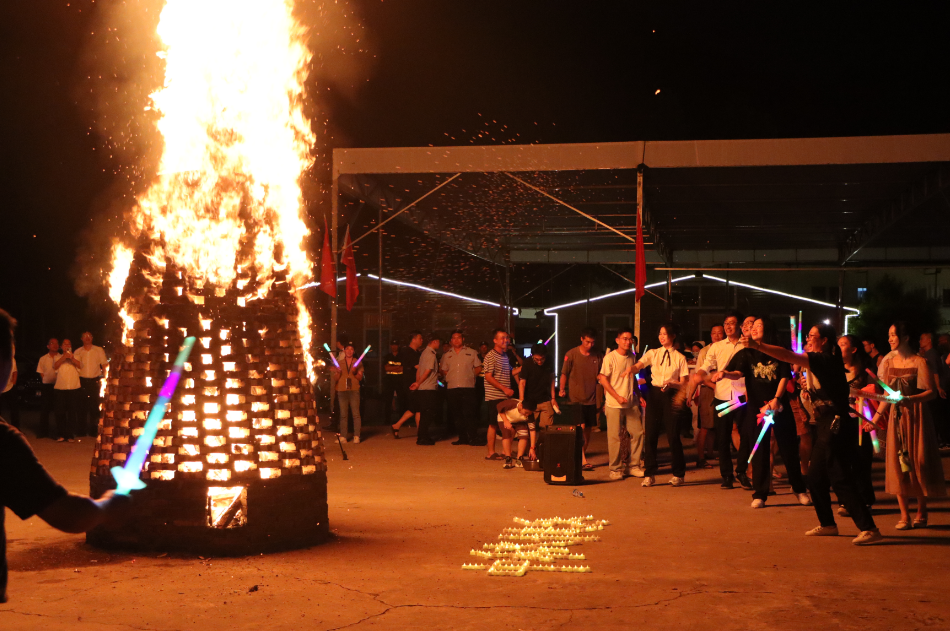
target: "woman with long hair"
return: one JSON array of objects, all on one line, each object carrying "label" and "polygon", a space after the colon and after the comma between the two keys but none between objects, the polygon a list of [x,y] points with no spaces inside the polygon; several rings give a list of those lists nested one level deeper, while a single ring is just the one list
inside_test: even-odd
[{"label": "woman with long hair", "polygon": [[[873,461],[873,445],[870,433],[875,427],[860,418],[867,416],[867,408],[873,409],[872,402],[862,397],[854,396],[855,391],[867,390],[874,391],[873,385],[869,386],[869,376],[867,369],[874,370],[877,366],[854,335],[844,335],[839,338],[837,343],[841,352],[849,387],[853,393],[849,400],[859,416],[859,427],[854,446],[857,451],[859,491],[866,505],[870,506],[875,503],[876,497],[871,476]],[[847,516],[847,510],[842,505],[838,510],[838,515]]]},{"label": "woman with long hair", "polygon": [[[786,386],[791,375],[789,364],[771,357],[760,350],[746,347],[740,350],[733,356],[726,369],[713,377],[714,382],[724,378],[735,380],[744,378],[747,396],[744,419],[742,426],[749,444],[754,444],[766,419],[758,420],[764,415],[770,415],[774,421],[774,431],[781,456],[785,463],[790,484],[801,505],[811,505],[799,459],[799,444],[795,420],[792,414]],[[752,508],[764,508],[771,486],[770,446],[773,429],[772,425],[767,425],[758,447],[751,458],[753,495]],[[755,319],[750,332],[751,340],[776,346],[777,338],[774,324],[770,319]]]},{"label": "woman with long hair", "polygon": [[805,533],[809,536],[838,536],[838,530],[834,517],[830,494],[831,486],[861,531],[852,543],[859,545],[874,543],[883,538],[875,524],[869,510],[860,497],[855,471],[856,451],[850,445],[857,433],[857,421],[850,416],[849,391],[835,328],[829,325],[820,324],[811,328],[808,333],[809,353],[798,353],[745,336],[739,342],[744,346],[758,350],[771,357],[807,369],[807,386],[815,415],[817,430],[808,472],[808,485],[820,525]]},{"label": "woman with long hair", "polygon": [[[897,403],[882,403],[873,420],[877,423],[883,416],[889,419],[886,455],[885,491],[897,496],[901,517],[895,528],[899,530],[926,527],[928,522],[927,501],[929,497],[941,497],[947,494],[935,429],[926,402],[935,396],[930,375],[925,359],[917,355],[912,345],[915,338],[904,322],[895,322],[888,330],[888,340],[891,350],[881,363],[878,375],[891,389],[899,391],[902,397]],[[917,497],[917,512],[912,522],[909,515],[909,497]]]}]

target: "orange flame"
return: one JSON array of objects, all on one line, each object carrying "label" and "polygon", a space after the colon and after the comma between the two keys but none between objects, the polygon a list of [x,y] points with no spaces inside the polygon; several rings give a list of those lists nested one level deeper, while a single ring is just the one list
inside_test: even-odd
[{"label": "orange flame", "polygon": [[[166,259],[177,264],[196,284],[229,287],[242,269],[250,271],[257,282],[236,285],[248,299],[265,295],[277,272],[286,271],[290,287],[299,287],[311,279],[311,264],[302,245],[309,232],[300,215],[302,197],[298,180],[310,163],[310,149],[315,139],[302,109],[304,84],[311,55],[305,45],[305,29],[293,18],[291,0],[167,0],[157,29],[165,50],[158,53],[166,62],[164,86],[151,95],[151,108],[159,112],[158,128],[165,142],[157,179],[139,199],[130,224],[134,238],[153,244],[146,255],[158,271],[164,269]],[[119,304],[131,260],[131,250],[117,245],[110,280],[110,296]],[[302,339],[310,340],[309,317],[300,317]],[[309,345],[303,349],[311,365]]]}]

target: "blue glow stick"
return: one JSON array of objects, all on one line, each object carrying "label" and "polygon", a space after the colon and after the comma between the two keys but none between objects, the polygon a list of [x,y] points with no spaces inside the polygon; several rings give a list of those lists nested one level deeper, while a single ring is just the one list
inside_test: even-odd
[{"label": "blue glow stick", "polygon": [[159,396],[148,416],[142,432],[132,449],[129,457],[123,467],[116,466],[110,470],[117,484],[115,493],[119,495],[128,495],[130,491],[145,488],[145,484],[140,478],[142,468],[153,444],[160,422],[164,417],[167,405],[171,400],[174,394],[188,358],[196,341],[196,337],[187,337],[177,356],[172,369],[160,390]]},{"label": "blue glow stick", "polygon": [[363,359],[372,346],[368,345],[364,350],[363,352],[356,361],[353,366],[353,368],[356,368],[360,363]]},{"label": "blue glow stick", "polygon": [[887,394],[889,398],[893,399],[892,404],[904,398],[900,392],[894,390],[890,387],[877,375],[870,369],[866,369],[868,373]]},{"label": "blue glow stick", "polygon": [[328,344],[326,342],[322,345],[329,354],[332,361],[336,368],[340,368],[339,364],[335,356],[331,350]]},{"label": "blue glow stick", "polygon": [[754,455],[768,429],[774,422],[773,412],[770,410],[763,415],[762,418],[763,426],[750,454],[748,462],[751,463]]},{"label": "blue glow stick", "polygon": [[746,402],[735,402],[734,404],[719,412],[718,417],[722,417],[732,412],[746,404]]}]

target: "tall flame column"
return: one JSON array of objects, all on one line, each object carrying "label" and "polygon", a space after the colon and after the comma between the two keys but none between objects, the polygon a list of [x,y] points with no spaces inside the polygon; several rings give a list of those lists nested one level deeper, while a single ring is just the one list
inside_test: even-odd
[{"label": "tall flame column", "polygon": [[198,338],[178,391],[159,428],[143,476],[148,488],[136,493],[134,515],[123,527],[97,528],[87,536],[90,543],[103,547],[199,551],[217,554],[239,554],[310,545],[327,537],[326,462],[297,325],[297,304],[280,274],[262,298],[245,298],[249,276],[240,274],[230,288],[195,289],[177,266],[166,265],[157,296],[149,294],[156,282],[146,279],[147,260],[137,257],[125,291],[129,324],[125,344],[115,350],[109,373],[90,479],[91,493],[97,497],[115,485],[109,470],[125,462],[185,336]]}]

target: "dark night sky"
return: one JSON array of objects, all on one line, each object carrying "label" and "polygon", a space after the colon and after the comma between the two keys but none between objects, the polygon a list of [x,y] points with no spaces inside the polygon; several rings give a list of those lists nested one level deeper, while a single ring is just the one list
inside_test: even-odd
[{"label": "dark night sky", "polygon": [[[946,3],[863,5],[864,12],[831,12],[823,5],[796,4],[778,13],[767,3],[662,3],[534,0],[530,1],[362,0],[348,3],[359,17],[357,25],[340,20],[321,28],[347,52],[335,48],[318,54],[311,90],[321,142],[325,146],[385,146],[511,142],[563,142],[937,133],[950,131],[950,43]],[[95,86],[84,79],[82,59],[106,3],[87,0],[5,2],[0,9],[0,218],[0,305],[22,320],[19,339],[33,345],[48,335],[77,335],[85,327],[102,332],[108,311],[100,301],[78,297],[75,288],[77,249],[94,238],[83,232],[110,202],[109,192],[121,167],[92,127],[91,114],[79,93]],[[320,199],[314,199],[311,214],[321,213]]]}]

